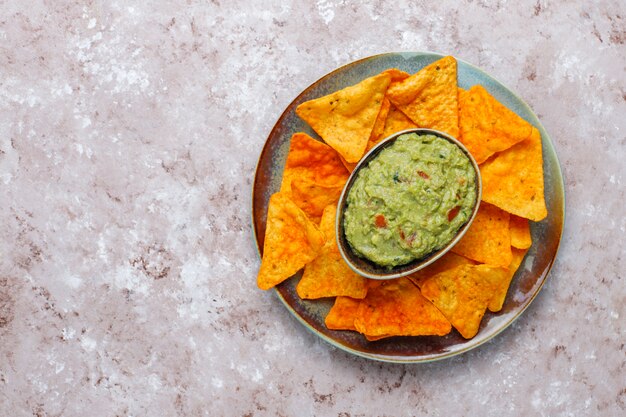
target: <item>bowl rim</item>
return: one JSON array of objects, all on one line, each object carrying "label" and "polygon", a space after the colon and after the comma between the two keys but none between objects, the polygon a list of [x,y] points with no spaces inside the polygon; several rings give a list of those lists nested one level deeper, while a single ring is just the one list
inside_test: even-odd
[{"label": "bowl rim", "polygon": [[[427,128],[410,128],[391,134],[379,142],[363,156],[354,168],[344,186],[338,201],[335,222],[335,232],[337,245],[342,258],[352,271],[367,278],[378,280],[387,280],[399,278],[412,274],[430,265],[442,257],[456,245],[465,234],[475,218],[481,203],[482,195],[482,179],[477,162],[463,143],[453,136],[438,130]],[[441,248],[434,251],[424,257],[416,259],[405,264],[390,268],[378,265],[371,261],[358,256],[353,251],[345,236],[343,225],[343,215],[345,210],[347,195],[353,184],[359,171],[366,166],[385,148],[397,140],[401,135],[415,133],[421,136],[432,135],[445,139],[457,146],[468,157],[475,172],[476,192],[476,199],[470,217],[457,232],[454,237]]]}]

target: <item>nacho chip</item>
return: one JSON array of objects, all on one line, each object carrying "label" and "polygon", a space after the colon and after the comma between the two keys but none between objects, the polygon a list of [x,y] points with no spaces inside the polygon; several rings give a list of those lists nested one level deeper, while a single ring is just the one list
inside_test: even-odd
[{"label": "nacho chip", "polygon": [[518,249],[527,249],[532,245],[532,241],[530,229],[529,220],[524,218],[513,215],[511,215],[510,218],[511,246]]},{"label": "nacho chip", "polygon": [[436,308],[422,296],[418,288],[405,277],[393,280],[385,281],[369,288],[366,298],[361,300],[354,325],[357,330],[365,335],[371,340],[383,337],[400,336],[435,335],[444,335],[450,332],[451,328],[450,324]]},{"label": "nacho chip", "polygon": [[447,133],[455,137],[459,136],[458,115],[457,69],[456,61],[452,56],[447,56],[429,65],[413,75],[399,82],[393,84],[388,88],[387,94],[391,102],[420,127],[436,129]]},{"label": "nacho chip", "polygon": [[401,81],[409,77],[411,75],[410,74],[406,72],[396,68],[391,68],[381,72],[384,74],[388,74],[390,77],[392,83]]},{"label": "nacho chip", "polygon": [[[380,110],[373,128],[365,150],[364,154],[370,150],[383,139],[386,137],[383,134],[386,122],[387,116],[389,112],[391,105],[390,101],[385,97],[381,106]],[[348,162],[340,155],[341,161],[345,167],[351,173],[357,165],[358,161],[353,163]]]},{"label": "nacho chip", "polygon": [[497,312],[501,310],[507,294],[511,281],[527,252],[527,249],[517,249],[513,248],[512,251],[513,255],[511,263],[507,269],[499,268],[492,273],[499,274],[497,279],[495,291],[488,305],[488,309],[493,312]]},{"label": "nacho chip", "polygon": [[355,168],[357,164],[355,161],[355,163],[351,163],[347,162],[344,158],[340,156],[340,159],[342,163],[348,172],[349,170],[350,174]]},{"label": "nacho chip", "polygon": [[449,251],[446,254],[436,261],[428,266],[408,276],[409,279],[420,288],[422,282],[437,274],[461,265],[474,265],[475,262],[465,257]]},{"label": "nacho chip", "polygon": [[336,245],[336,220],[337,204],[333,204],[324,208],[319,227],[320,231],[324,234],[325,241],[325,245],[334,242]]},{"label": "nacho chip", "polygon": [[495,153],[502,151],[530,137],[532,125],[527,122],[499,102],[480,85],[475,85],[467,91],[459,89],[459,117],[460,135],[459,139],[468,149],[479,165]]},{"label": "nacho chip", "polygon": [[325,142],[343,156],[348,163],[356,163],[364,153],[391,78],[389,74],[382,73],[366,79],[357,84],[335,92],[329,95],[300,104],[296,109],[296,113],[305,121],[323,138]]},{"label": "nacho chip", "polygon": [[303,275],[296,288],[298,295],[303,299],[313,299],[337,296],[348,296],[354,298],[365,298],[367,291],[367,279],[353,272],[344,261],[337,246],[335,235],[335,228],[336,206],[328,206],[324,211],[320,226],[326,239],[325,243],[318,256],[305,266]]},{"label": "nacho chip", "polygon": [[510,213],[538,222],[548,216],[544,196],[544,186],[541,136],[539,131],[533,127],[531,137],[500,153],[484,163],[480,167],[483,183],[482,200],[490,203]]},{"label": "nacho chip", "polygon": [[281,192],[290,192],[292,179],[297,178],[303,180],[308,180],[315,183],[326,186],[343,186],[347,180],[349,174],[341,162],[338,154],[332,148],[302,132],[298,132],[292,136],[283,175],[281,186]]},{"label": "nacho chip", "polygon": [[510,243],[509,219],[510,215],[506,212],[492,205],[483,202],[480,206],[475,219],[463,237],[451,250],[456,253],[471,259],[494,266],[508,267],[512,257]]},{"label": "nacho chip", "polygon": [[360,301],[349,297],[340,297],[342,296],[336,298],[334,305],[330,310],[325,319],[325,323],[328,329],[335,330],[357,330],[354,326],[354,321],[359,305]]},{"label": "nacho chip", "polygon": [[293,275],[305,265],[316,257],[324,243],[324,236],[318,229],[307,217],[305,213],[292,202],[286,193],[277,193],[270,196],[262,261],[257,280],[258,288],[265,290],[271,288]]},{"label": "nacho chip", "polygon": [[317,224],[320,222],[324,208],[330,205],[336,205],[343,189],[343,185],[333,186],[326,186],[313,182],[308,179],[293,178],[291,182],[291,197],[294,202],[299,207],[306,213],[309,218]]},{"label": "nacho chip", "polygon": [[390,109],[391,104],[388,98],[385,97],[382,104],[378,115],[370,136],[365,153],[371,149],[384,138],[382,135],[384,130],[386,119]]},{"label": "nacho chip", "polygon": [[440,273],[423,282],[420,289],[423,296],[432,302],[459,332],[466,339],[474,337],[478,331],[483,316],[495,290],[494,277],[489,266],[485,265],[461,265],[455,268]]},{"label": "nacho chip", "polygon": [[403,113],[396,107],[392,104],[388,113],[383,132],[381,136],[382,139],[386,138],[391,135],[397,132],[404,130],[419,127],[414,123]]}]

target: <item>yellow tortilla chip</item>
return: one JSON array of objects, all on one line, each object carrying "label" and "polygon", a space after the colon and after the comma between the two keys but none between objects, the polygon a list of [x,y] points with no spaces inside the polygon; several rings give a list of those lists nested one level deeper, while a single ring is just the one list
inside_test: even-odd
[{"label": "yellow tortilla chip", "polygon": [[479,165],[495,153],[505,150],[529,137],[533,126],[507,108],[490,95],[485,88],[476,84],[467,91],[459,89],[459,115],[460,135],[459,139],[468,149]]},{"label": "yellow tortilla chip", "polygon": [[354,298],[365,298],[367,291],[367,279],[353,272],[344,261],[337,246],[335,235],[335,228],[336,206],[328,206],[324,211],[320,227],[323,231],[326,241],[318,256],[305,266],[303,275],[296,288],[298,295],[303,299],[314,299],[326,297],[347,296]]},{"label": "yellow tortilla chip", "polygon": [[495,291],[488,305],[488,309],[493,312],[497,312],[501,310],[507,294],[511,281],[527,252],[527,249],[517,249],[513,248],[512,251],[513,255],[511,263],[507,269],[501,268],[493,268],[498,270],[493,272],[494,274],[498,274]]},{"label": "yellow tortilla chip", "polygon": [[384,130],[386,119],[390,109],[391,104],[388,98],[385,97],[382,104],[367,145],[366,148],[366,152],[371,149],[384,138],[382,135]]},{"label": "yellow tortilla chip", "polygon": [[338,154],[332,148],[302,132],[298,132],[292,136],[283,175],[281,186],[281,192],[290,192],[292,179],[308,180],[315,183],[326,186],[343,186],[349,177],[349,174],[341,162]]},{"label": "yellow tortilla chip", "polygon": [[471,259],[494,266],[507,267],[510,263],[512,258],[510,242],[511,242],[509,224],[509,214],[495,206],[482,202],[477,213],[476,217],[464,236],[451,250],[456,253]]},{"label": "yellow tortilla chip", "polygon": [[349,163],[356,163],[364,153],[391,78],[389,74],[382,73],[366,79],[357,84],[343,89],[326,96],[302,103],[296,109],[296,113],[314,129],[324,140],[327,144],[333,148]]},{"label": "yellow tortilla chip", "polygon": [[457,67],[456,61],[453,57],[447,56],[429,65],[413,75],[399,82],[393,84],[388,88],[387,94],[391,102],[420,127],[436,129],[447,133],[455,137],[459,136],[458,115]]},{"label": "yellow tortilla chip", "polygon": [[524,218],[513,215],[511,215],[510,218],[511,246],[518,249],[525,249],[529,248],[532,244],[532,240],[531,236],[529,220]]},{"label": "yellow tortilla chip", "polygon": [[388,74],[390,77],[392,83],[401,81],[409,77],[411,75],[410,74],[404,71],[400,70],[396,68],[391,68],[381,72],[384,74]]},{"label": "yellow tortilla chip", "polygon": [[441,313],[445,316],[464,338],[468,339],[474,337],[478,331],[483,316],[495,290],[494,277],[490,267],[486,265],[461,265],[455,268],[440,273],[423,282],[420,289],[423,296],[434,304]]},{"label": "yellow tortilla chip", "polygon": [[336,298],[335,302],[325,319],[325,323],[328,329],[335,330],[357,330],[354,326],[354,321],[359,305],[360,301],[349,297],[340,297],[342,296]]},{"label": "yellow tortilla chip", "polygon": [[[383,139],[386,137],[383,134],[386,122],[387,116],[389,112],[391,105],[390,101],[385,97],[382,104],[377,118],[373,128],[365,150],[364,154],[370,150]],[[351,163],[347,162],[344,158],[340,156],[342,162],[346,169],[350,172],[352,172],[356,166],[358,162]]]},{"label": "yellow tortilla chip", "polygon": [[357,164],[355,161],[355,163],[351,163],[347,162],[344,158],[340,156],[340,159],[342,163],[348,172],[349,170],[350,174],[355,168]]},{"label": "yellow tortilla chip", "polygon": [[343,185],[333,186],[324,186],[306,179],[293,178],[291,182],[291,199],[306,213],[309,218],[317,224],[319,224],[325,207],[336,204],[343,189]]},{"label": "yellow tortilla chip", "polygon": [[404,130],[419,127],[414,123],[403,113],[396,107],[392,104],[388,113],[386,121],[384,130],[381,136],[382,139],[386,138],[391,135],[400,131]]},{"label": "yellow tortilla chip", "polygon": [[421,295],[420,290],[405,277],[393,280],[385,281],[369,288],[366,298],[361,300],[354,324],[355,328],[371,340],[383,337],[400,336],[435,335],[444,335],[450,332],[451,328],[450,324],[436,308]]},{"label": "yellow tortilla chip", "polygon": [[305,265],[316,257],[324,243],[324,236],[318,229],[307,217],[305,213],[292,202],[286,193],[276,193],[271,196],[269,203],[262,262],[257,279],[258,288],[265,290],[271,288],[293,275]]},{"label": "yellow tortilla chip", "polygon": [[450,251],[430,265],[408,276],[408,277],[413,283],[419,287],[422,282],[439,273],[456,267],[462,265],[474,265],[475,262],[463,256],[456,254]]},{"label": "yellow tortilla chip", "polygon": [[534,128],[529,138],[496,155],[491,159],[482,164],[480,168],[483,184],[482,200],[490,203],[512,214],[538,222],[548,216],[544,196],[544,182],[541,137],[540,132]]},{"label": "yellow tortilla chip", "polygon": [[324,247],[316,258],[305,266],[304,273],[296,288],[300,298],[305,299],[314,299],[339,296],[348,296],[357,299],[361,299],[365,297],[367,292],[367,287],[364,282],[365,278],[351,271],[342,258],[338,251],[334,251],[329,247]]}]

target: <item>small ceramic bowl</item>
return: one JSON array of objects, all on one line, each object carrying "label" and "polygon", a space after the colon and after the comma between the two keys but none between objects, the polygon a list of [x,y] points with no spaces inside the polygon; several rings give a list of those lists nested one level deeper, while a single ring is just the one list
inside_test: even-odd
[{"label": "small ceramic bowl", "polygon": [[[479,167],[472,156],[462,143],[450,135],[436,130],[420,128],[416,128],[398,132],[386,138],[369,151],[361,160],[354,169],[343,190],[339,200],[336,221],[336,233],[338,247],[343,258],[350,268],[357,273],[368,278],[381,280],[394,279],[411,274],[433,263],[447,252],[461,239],[468,229],[475,217],[479,207],[482,194],[482,184]],[[467,221],[458,231],[454,237],[443,247],[419,259],[414,260],[406,264],[390,267],[379,265],[367,259],[357,256],[346,239],[343,220],[347,196],[360,170],[365,167],[384,149],[393,144],[398,137],[412,133],[420,135],[433,135],[447,140],[461,149],[468,157],[476,173],[476,200],[471,215]]]}]

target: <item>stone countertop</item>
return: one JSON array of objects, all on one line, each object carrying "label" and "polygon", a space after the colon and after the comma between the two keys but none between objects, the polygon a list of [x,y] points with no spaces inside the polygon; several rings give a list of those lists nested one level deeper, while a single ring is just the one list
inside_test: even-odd
[{"label": "stone countertop", "polygon": [[[444,1],[440,2],[260,1],[12,1],[0,5],[0,416],[449,416],[619,416],[626,414],[626,286],[624,186],[626,179],[626,7],[623,1]],[[448,360],[422,365],[379,364],[342,352],[309,333],[286,311],[274,293],[257,290],[255,283],[259,262],[250,226],[251,188],[255,165],[267,135],[284,108],[309,84],[340,65],[374,54],[400,50],[446,52],[483,68],[519,94],[534,110],[550,134],[560,159],[566,186],[566,222],[560,252],[546,286],[524,315],[502,334],[480,348]]]}]

